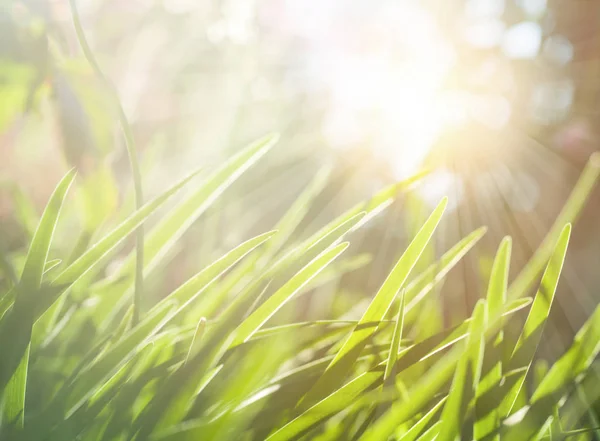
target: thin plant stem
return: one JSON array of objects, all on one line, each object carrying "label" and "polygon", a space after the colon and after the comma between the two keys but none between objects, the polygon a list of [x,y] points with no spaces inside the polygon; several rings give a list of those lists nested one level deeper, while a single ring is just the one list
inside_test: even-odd
[{"label": "thin plant stem", "polygon": [[[101,80],[106,88],[109,92],[114,105],[117,111],[118,118],[124,138],[133,179],[136,209],[140,209],[143,204],[143,197],[141,176],[139,162],[132,130],[129,122],[125,113],[116,88],[109,78],[104,74],[97,61],[86,39],[75,0],[69,0],[74,26],[79,43],[87,60],[92,67],[95,73]],[[133,303],[134,307],[132,321],[134,325],[139,321],[140,316],[141,298],[143,290],[144,241],[144,228],[141,224],[136,231],[136,256],[135,279],[134,296]]]}]

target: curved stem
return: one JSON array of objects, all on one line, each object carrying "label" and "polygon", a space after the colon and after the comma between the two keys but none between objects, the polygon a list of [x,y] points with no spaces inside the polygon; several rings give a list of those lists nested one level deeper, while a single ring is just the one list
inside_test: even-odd
[{"label": "curved stem", "polygon": [[[136,209],[140,209],[143,204],[143,197],[140,168],[132,130],[118,95],[117,89],[111,81],[105,76],[96,59],[87,41],[80,19],[75,0],[69,0],[74,26],[79,43],[87,60],[92,67],[95,73],[101,80],[109,91],[118,115],[118,119],[124,136],[127,151],[134,185],[135,201]],[[143,224],[136,229],[136,259],[133,318],[132,320],[134,325],[139,321],[141,297],[143,289],[144,242],[144,233]]]}]

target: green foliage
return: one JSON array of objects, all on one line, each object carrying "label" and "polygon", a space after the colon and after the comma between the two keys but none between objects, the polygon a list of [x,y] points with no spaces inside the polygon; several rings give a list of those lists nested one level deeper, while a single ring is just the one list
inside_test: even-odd
[{"label": "green foliage", "polygon": [[[484,228],[472,232],[434,262],[424,251],[430,245],[447,203],[444,199],[420,228],[379,289],[362,309],[337,311],[338,317],[300,322],[295,307],[320,293],[317,287],[340,279],[351,265],[351,236],[421,176],[393,185],[339,216],[309,237],[301,239],[297,231],[329,175],[321,171],[272,231],[252,237],[202,268],[181,285],[143,310],[136,323],[131,305],[135,275],[135,254],[125,250],[122,267],[110,275],[102,271],[126,239],[153,214],[161,217],[145,235],[145,277],[162,271],[165,256],[229,185],[268,152],[277,138],[270,136],[256,142],[198,183],[193,173],[119,222],[107,198],[97,207],[68,200],[67,192],[74,180],[74,172],[69,172],[54,191],[25,251],[2,256],[8,268],[23,268],[20,278],[5,272],[0,297],[0,384],[2,400],[1,439],[20,441],[223,440],[449,440],[593,439],[597,416],[588,403],[600,398],[600,381],[593,362],[600,351],[600,308],[595,310],[576,336],[570,349],[534,381],[530,378],[544,326],[548,319],[566,254],[571,228],[570,223],[553,233],[512,287],[508,286],[511,251],[511,239],[503,239],[493,264],[487,289],[470,316],[448,328],[436,322],[436,332],[426,338],[418,337],[416,319],[431,305],[422,301],[486,232]],[[53,255],[52,240],[62,206],[79,206],[85,229],[98,231],[101,224],[116,225],[91,245],[83,241],[76,256]],[[598,164],[591,164],[560,220],[572,220],[591,191]],[[157,210],[183,187],[194,187],[167,213]],[[537,280],[540,258],[545,270],[535,298],[522,297]],[[77,182],[78,196],[95,193],[93,178]],[[513,342],[507,329],[522,329]],[[94,307],[85,304],[90,298],[98,299]]]}]

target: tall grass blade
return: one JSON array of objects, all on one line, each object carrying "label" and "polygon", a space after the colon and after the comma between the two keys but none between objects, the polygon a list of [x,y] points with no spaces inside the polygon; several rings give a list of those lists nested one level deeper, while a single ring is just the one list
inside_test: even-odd
[{"label": "tall grass blade", "polygon": [[566,255],[572,225],[567,224],[562,231],[551,256],[541,281],[540,287],[535,297],[528,316],[507,366],[507,370],[510,371],[523,368],[524,370],[516,379],[513,386],[509,390],[502,403],[500,409],[503,416],[509,415],[512,410],[523,385],[531,364],[550,312],[562,268]]},{"label": "tall grass blade", "polygon": [[373,329],[363,329],[359,326],[365,323],[383,320],[398,292],[403,286],[421,254],[431,239],[447,205],[447,199],[443,199],[433,212],[401,257],[361,318],[355,330],[346,340],[327,369],[306,395],[302,404],[306,406],[316,402],[327,396],[341,384],[370,337],[374,333]]}]

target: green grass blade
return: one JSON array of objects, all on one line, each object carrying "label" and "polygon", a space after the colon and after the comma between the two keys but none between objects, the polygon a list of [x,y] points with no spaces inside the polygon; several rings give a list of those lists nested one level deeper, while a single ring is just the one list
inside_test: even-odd
[{"label": "green grass blade", "polygon": [[[267,153],[278,140],[278,135],[269,135],[256,141],[232,158],[209,177],[200,188],[188,196],[151,230],[148,233],[145,248],[146,261],[145,270],[150,271],[158,266],[167,252],[183,234],[220,195],[248,169]],[[125,264],[124,269],[131,264],[132,257],[129,257],[129,261]]]},{"label": "green grass blade", "polygon": [[393,383],[394,376],[394,367],[395,367],[401,339],[402,339],[404,318],[405,314],[405,292],[401,291],[400,295],[398,315],[397,315],[395,327],[390,345],[390,350],[384,374],[384,381]]},{"label": "green grass blade", "polygon": [[325,251],[314,259],[295,275],[260,306],[245,320],[237,328],[234,332],[235,337],[230,347],[233,347],[245,342],[253,336],[256,331],[286,303],[305,285],[318,275],[321,271],[341,254],[347,248],[349,244],[345,242]]},{"label": "green grass blade", "polygon": [[153,311],[145,316],[143,320],[131,330],[118,342],[112,346],[98,358],[80,372],[78,374],[73,384],[70,388],[71,392],[67,404],[70,413],[81,406],[86,398],[90,398],[102,384],[102,380],[108,378],[134,356],[137,351],[141,349],[158,330],[162,328],[172,315],[175,308],[172,304],[164,303],[161,308]]},{"label": "green grass blade", "polygon": [[274,228],[278,233],[274,240],[268,242],[261,253],[255,254],[254,258],[246,260],[243,264],[237,267],[228,274],[211,295],[209,299],[199,305],[199,309],[202,310],[202,314],[210,315],[223,302],[223,297],[233,291],[244,277],[262,270],[267,265],[271,262],[272,257],[279,251],[292,234],[303,219],[310,208],[313,200],[322,190],[327,182],[330,172],[331,171],[327,168],[320,171],[277,223]]},{"label": "green grass blade", "polygon": [[558,239],[565,224],[574,222],[577,218],[594,187],[600,175],[600,153],[596,152],[590,158],[579,179],[562,209],[539,248],[535,252],[530,260],[515,279],[509,288],[508,297],[510,300],[523,295],[532,287],[536,280],[543,270],[545,265],[553,251],[554,245]]},{"label": "green grass blade", "polygon": [[240,260],[247,255],[274,236],[277,232],[268,232],[248,240],[227,253],[194,276],[158,303],[155,308],[160,307],[164,303],[174,303],[177,308],[177,313],[181,311],[187,306],[204,290],[222,274]]},{"label": "green grass blade", "polygon": [[21,288],[15,299],[15,307],[18,308],[21,303],[26,305],[33,300],[31,296],[35,295],[35,290],[40,288],[47,261],[49,251],[52,238],[65,197],[75,177],[75,171],[71,170],[62,179],[51,196],[49,201],[43,213],[29,249],[25,264],[19,284]]},{"label": "green grass blade", "polygon": [[2,420],[4,424],[10,425],[16,428],[23,428],[24,424],[25,400],[27,377],[30,348],[28,345],[13,375],[6,386],[4,392],[1,396],[3,400],[2,405]]},{"label": "green grass blade", "polygon": [[71,170],[61,180],[52,194],[42,216],[32,239],[20,280],[14,290],[14,302],[12,308],[0,328],[0,347],[2,351],[2,357],[0,363],[0,391],[8,387],[6,400],[3,410],[4,416],[10,421],[16,419],[16,424],[22,427],[23,423],[29,351],[32,329],[35,320],[34,311],[34,305],[42,299],[38,298],[44,293],[41,289],[43,276],[52,239],[66,195],[75,177],[75,171]]},{"label": "green grass blade", "polygon": [[573,343],[566,353],[557,361],[552,366],[547,374],[542,378],[541,382],[534,392],[531,399],[532,403],[542,400],[548,397],[555,396],[559,393],[568,385],[575,381],[576,378],[587,370],[600,352],[600,306],[598,306],[590,317],[580,329],[576,335]]},{"label": "green grass blade", "polygon": [[304,406],[315,403],[331,393],[344,381],[346,375],[364,347],[369,337],[373,334],[374,330],[358,328],[363,323],[383,320],[386,314],[398,292],[403,286],[421,254],[431,239],[447,205],[447,199],[443,199],[433,212],[401,257],[359,321],[357,328],[346,340],[327,369],[322,376],[309,391],[303,401]]},{"label": "green grass blade", "polygon": [[509,237],[505,237],[501,243],[495,258],[490,276],[487,295],[487,313],[490,320],[498,316],[502,313],[507,297],[507,291],[509,271],[512,245],[512,241]]},{"label": "green grass blade", "polygon": [[512,410],[523,385],[545,326],[553,301],[562,268],[566,255],[572,225],[567,224],[563,229],[554,249],[543,276],[540,287],[535,297],[528,316],[507,366],[507,371],[525,368],[505,397],[500,408],[503,416],[509,415]]},{"label": "green grass blade", "polygon": [[483,358],[484,345],[483,338],[486,325],[486,306],[484,301],[479,301],[474,310],[465,352],[462,357],[457,367],[446,403],[443,410],[441,418],[442,423],[438,437],[438,441],[453,441],[458,438],[462,439],[462,423],[468,406],[475,393],[476,386],[479,380]]},{"label": "green grass blade", "polygon": [[[509,237],[505,237],[501,243],[496,255],[492,268],[489,281],[486,305],[488,318],[490,322],[494,322],[501,315],[504,310],[507,298],[507,291],[512,242]],[[497,351],[493,351],[485,356],[493,365],[482,379],[477,386],[476,394],[479,398],[502,381],[502,361]],[[480,419],[477,419],[477,408],[476,410],[474,432],[475,439],[481,439],[490,434],[499,426],[500,420],[500,414],[496,408]],[[500,330],[493,344],[493,349],[501,347],[503,339],[503,331]],[[494,441],[498,441],[497,436]]]},{"label": "green grass blade", "polygon": [[[52,282],[52,286],[67,287],[71,285],[90,270],[102,257],[111,251],[118,245],[155,211],[159,207],[197,175],[197,171],[184,178],[168,190],[153,200],[147,203],[139,210],[134,213],[98,242],[90,249],[84,253],[59,274]],[[52,302],[46,304],[38,313],[39,315],[56,300],[52,298]]]},{"label": "green grass blade", "polygon": [[376,441],[388,439],[389,436],[393,434],[398,426],[418,414],[432,399],[449,380],[454,372],[461,355],[464,350],[459,347],[452,350],[425,372],[416,382],[410,391],[409,399],[396,403],[379,419],[370,427],[360,439],[360,441]]},{"label": "green grass blade", "polygon": [[431,291],[436,284],[443,280],[448,273],[475,245],[487,232],[487,228],[483,227],[472,232],[460,241],[443,255],[438,262],[433,263],[406,286],[406,297],[407,301],[406,310],[407,314],[415,308],[423,299],[427,293]]},{"label": "green grass blade", "polygon": [[439,414],[442,407],[446,401],[447,397],[444,397],[429,411],[418,421],[403,435],[397,441],[416,441],[417,439],[421,439],[420,437],[435,417]]}]

